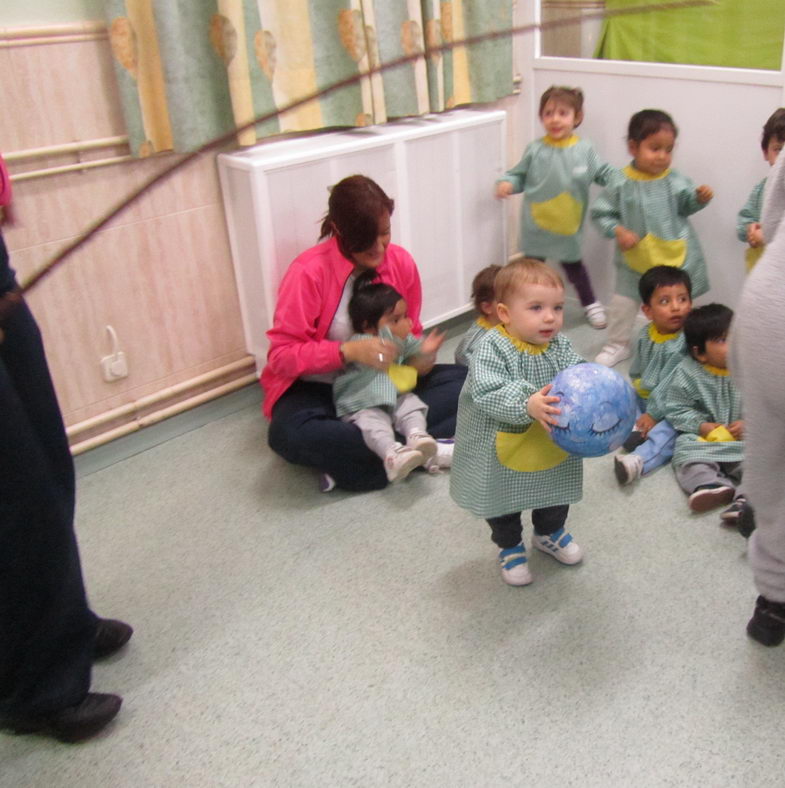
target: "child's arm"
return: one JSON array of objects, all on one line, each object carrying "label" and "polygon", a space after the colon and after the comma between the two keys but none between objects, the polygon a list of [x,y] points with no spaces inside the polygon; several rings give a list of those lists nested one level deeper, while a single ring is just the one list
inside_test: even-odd
[{"label": "child's arm", "polygon": [[718,425],[707,411],[704,404],[697,395],[697,390],[691,381],[689,373],[681,364],[674,372],[669,382],[665,403],[665,417],[678,432],[704,436]]},{"label": "child's arm", "polygon": [[760,214],[763,190],[765,183],[765,178],[760,183],[756,184],[749,196],[747,201],[738,214],[736,227],[738,239],[754,247],[762,245],[763,240],[760,222]]},{"label": "child's arm", "polygon": [[590,208],[590,218],[599,231],[607,238],[614,238],[622,251],[627,251],[638,243],[640,239],[636,234],[621,224],[621,214],[619,194],[618,189],[611,186],[603,191]]},{"label": "child's arm", "polygon": [[674,172],[671,176],[674,180],[677,203],[677,209],[680,216],[689,216],[697,212],[706,206],[710,202],[713,197],[713,190],[704,184],[696,188],[693,182],[685,176]]},{"label": "child's arm", "polygon": [[533,156],[533,149],[531,143],[525,150],[522,158],[514,167],[507,171],[503,177],[496,182],[496,194],[497,198],[503,198],[513,194],[524,192],[526,178]]},{"label": "child's arm", "polygon": [[[407,339],[405,363],[416,369],[419,375],[424,375],[429,373],[432,369],[435,363],[438,351],[446,337],[446,331],[439,331],[435,328],[421,341],[410,335]],[[417,345],[411,345],[409,340],[411,340]]]}]

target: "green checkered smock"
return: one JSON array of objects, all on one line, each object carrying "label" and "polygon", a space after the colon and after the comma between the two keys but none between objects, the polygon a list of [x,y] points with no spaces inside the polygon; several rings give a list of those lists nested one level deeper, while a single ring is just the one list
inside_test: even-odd
[{"label": "green checkered smock", "polygon": [[518,341],[509,336],[502,325],[487,334],[472,356],[466,381],[459,398],[456,435],[450,482],[451,495],[458,505],[483,518],[495,517],[525,510],[574,503],[582,497],[582,460],[569,454],[554,467],[542,471],[528,472],[517,471],[503,465],[498,459],[496,445],[497,433],[524,433],[534,424],[526,409],[527,399],[553,380],[557,372],[584,361],[574,351],[569,340],[560,334],[542,348]]},{"label": "green checkered smock", "polygon": [[681,433],[677,438],[672,462],[675,468],[690,462],[738,462],[744,459],[744,441],[732,441],[712,442],[699,440],[700,423],[713,422],[726,426],[735,421],[742,419],[741,396],[731,377],[714,368],[702,364],[687,356],[676,368],[671,377],[665,400],[665,415],[673,427]]},{"label": "green checkered smock", "polygon": [[[337,418],[373,407],[394,408],[400,393],[387,373],[372,367],[358,363],[353,363],[333,382],[333,395]],[[384,336],[387,341],[394,341],[398,346],[400,351],[396,363],[403,364],[404,360],[419,353],[423,341],[409,334],[405,340],[400,340],[389,335]],[[349,341],[376,339],[377,336],[366,334],[354,334]]]},{"label": "green checkered smock", "polygon": [[491,327],[483,318],[477,318],[472,324],[463,336],[455,352],[455,363],[468,367],[470,357],[479,342]]},{"label": "green checkered smock", "polygon": [[679,363],[686,357],[686,348],[682,332],[671,334],[661,334],[652,322],[641,329],[637,339],[634,356],[630,366],[629,374],[639,395],[646,400],[646,412],[656,421],[661,421],[665,416],[665,397],[670,376]]},{"label": "green checkered smock", "polygon": [[[698,238],[687,217],[706,207],[697,201],[695,184],[687,177],[673,170],[668,170],[661,176],[647,176],[630,165],[617,172],[603,192],[593,204],[590,210],[591,219],[602,234],[609,238],[615,238],[615,228],[620,225],[634,232],[642,239],[647,235],[666,241],[686,241],[686,256],[681,266],[691,277],[693,299],[709,291],[709,282],[704,257]],[[641,273],[628,266],[618,244],[615,244],[614,261],[616,268],[615,292],[639,301],[638,283]],[[660,264],[668,264],[668,259],[650,258],[650,267]]]},{"label": "green checkered smock", "polygon": [[755,186],[749,196],[747,201],[738,214],[736,227],[738,240],[747,243],[747,226],[752,223],[760,223],[766,177]]}]

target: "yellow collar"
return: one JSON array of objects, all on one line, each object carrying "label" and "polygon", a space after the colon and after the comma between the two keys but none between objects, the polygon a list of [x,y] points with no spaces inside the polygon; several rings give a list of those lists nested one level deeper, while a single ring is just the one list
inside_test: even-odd
[{"label": "yellow collar", "polygon": [[652,175],[639,171],[631,164],[624,167],[622,171],[625,176],[632,180],[639,181],[652,181],[661,179],[667,177],[671,171],[669,168],[659,175]]},{"label": "yellow collar", "polygon": [[711,374],[718,376],[728,376],[730,371],[726,368],[720,368],[707,364],[702,364],[704,369]]},{"label": "yellow collar", "polygon": [[512,336],[503,324],[500,324],[495,327],[500,333],[512,343],[514,347],[520,351],[533,355],[542,354],[548,349],[550,343],[546,343],[543,345],[536,345],[518,339]]},{"label": "yellow collar", "polygon": [[483,316],[478,316],[475,321],[476,325],[477,325],[485,330],[489,330],[495,327],[493,324],[491,324],[487,318]]},{"label": "yellow collar", "polygon": [[542,142],[552,147],[561,148],[566,148],[571,147],[579,141],[579,137],[574,134],[569,137],[562,140],[556,140],[547,135],[542,138]]},{"label": "yellow collar", "polygon": [[664,343],[678,337],[681,332],[666,334],[659,332],[653,322],[650,322],[648,328],[648,335],[651,340],[656,343]]}]

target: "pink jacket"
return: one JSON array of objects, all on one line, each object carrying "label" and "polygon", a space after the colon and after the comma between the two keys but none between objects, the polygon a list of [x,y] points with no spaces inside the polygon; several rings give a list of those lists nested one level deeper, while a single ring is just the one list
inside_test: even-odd
[{"label": "pink jacket", "polygon": [[[302,253],[290,265],[280,285],[273,326],[267,333],[270,344],[266,364],[260,379],[265,395],[262,411],[269,420],[276,401],[300,376],[330,372],[341,368],[340,342],[325,339],[340,301],[346,281],[355,266],[340,253],[335,237],[331,237]],[[420,316],[422,296],[418,270],[412,256],[400,246],[389,244],[384,259],[377,269],[379,281],[389,284],[399,291],[407,303],[408,314],[413,322],[413,333],[418,336],[422,331]]]},{"label": "pink jacket", "polygon": [[0,206],[6,206],[10,204],[12,199],[12,185],[9,174],[2,156],[0,156]]}]

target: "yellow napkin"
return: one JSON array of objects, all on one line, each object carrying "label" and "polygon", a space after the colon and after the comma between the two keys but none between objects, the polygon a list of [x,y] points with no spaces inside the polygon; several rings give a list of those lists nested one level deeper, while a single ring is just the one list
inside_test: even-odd
[{"label": "yellow napkin", "polygon": [[388,367],[387,373],[398,391],[401,393],[406,393],[414,389],[417,383],[417,370],[413,367],[409,365],[394,364]]},{"label": "yellow napkin", "polygon": [[724,425],[720,425],[714,429],[704,437],[699,437],[698,441],[711,442],[716,442],[735,441],[736,439]]},{"label": "yellow napkin", "polygon": [[633,248],[623,253],[626,264],[632,269],[641,274],[653,267],[659,265],[668,265],[676,267],[682,266],[686,257],[686,240],[664,240],[648,232]]}]

